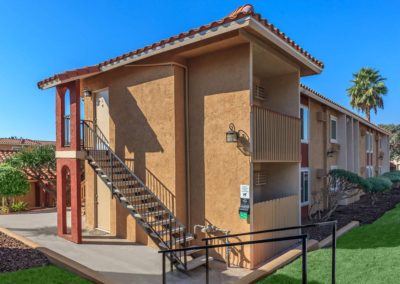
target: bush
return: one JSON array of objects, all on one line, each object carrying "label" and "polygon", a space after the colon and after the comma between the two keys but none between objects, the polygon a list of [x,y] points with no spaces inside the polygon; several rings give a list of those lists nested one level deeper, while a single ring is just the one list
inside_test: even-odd
[{"label": "bush", "polygon": [[367,191],[370,189],[371,185],[366,179],[350,171],[345,170],[341,169],[334,169],[329,172],[329,177],[331,181],[331,182],[336,184],[335,187],[340,186],[342,190],[345,190],[359,188],[365,191]]},{"label": "bush", "polygon": [[400,172],[398,171],[394,172],[387,172],[382,175],[382,177],[388,178],[393,184],[396,184],[400,182]]},{"label": "bush", "polygon": [[29,185],[26,177],[24,173],[17,169],[13,167],[6,164],[0,164],[0,196],[7,197],[12,197],[26,194],[29,190]]},{"label": "bush", "polygon": [[11,205],[10,208],[12,212],[17,212],[26,211],[28,206],[29,205],[25,202],[20,201],[18,202],[17,202]]},{"label": "bush", "polygon": [[[325,221],[329,219],[332,214],[338,206],[341,200],[342,200],[356,196],[362,191],[366,192],[371,189],[371,184],[364,178],[352,172],[346,170],[340,169],[334,169],[329,172],[328,177],[328,186],[325,188],[323,193],[317,197],[313,198],[313,206],[317,206],[319,207],[327,201],[327,210],[323,212],[317,208],[317,212],[312,219],[320,221]],[[314,212],[313,208],[311,208],[310,212]]]},{"label": "bush", "polygon": [[367,178],[367,182],[370,183],[371,186],[369,190],[366,190],[366,192],[371,194],[372,205],[373,204],[374,204],[379,194],[389,190],[392,188],[393,184],[390,179],[380,176],[382,177],[373,177]]},{"label": "bush", "polygon": [[9,212],[9,208],[6,206],[1,206],[0,209],[0,213],[3,214],[8,214]]}]

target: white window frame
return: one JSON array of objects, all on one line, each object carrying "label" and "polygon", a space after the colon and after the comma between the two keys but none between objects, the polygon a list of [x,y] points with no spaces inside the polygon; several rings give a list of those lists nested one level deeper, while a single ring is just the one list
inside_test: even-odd
[{"label": "white window frame", "polygon": [[374,166],[372,165],[367,165],[366,168],[366,175],[367,179],[368,177],[372,177],[376,176],[374,174]]},{"label": "white window frame", "polygon": [[[307,121],[304,121],[303,126],[305,130],[306,128],[306,137],[302,138],[301,139],[301,143],[303,143],[307,144],[309,141],[309,129],[310,131],[309,122],[309,110],[308,106],[302,105],[300,105],[300,109],[303,110],[303,120],[304,118],[304,112],[308,113],[307,114]],[[303,135],[303,133],[300,134]],[[301,122],[302,124],[302,121]]]},{"label": "white window frame", "polygon": [[[310,176],[310,172],[309,168],[301,168],[300,175],[300,198],[301,206],[305,206],[310,204],[310,193],[311,185],[310,180],[311,180]],[[308,181],[307,179],[308,184],[307,195],[307,200],[303,202],[301,199],[302,189],[303,191],[302,176],[303,172],[306,172],[308,176]]]},{"label": "white window frame", "polygon": [[372,154],[374,152],[373,147],[374,149],[373,141],[374,141],[373,137],[373,133],[369,132],[367,132],[366,135],[366,151],[367,153],[371,153]]},{"label": "white window frame", "polygon": [[[333,143],[338,143],[338,118],[336,116],[330,115],[330,142]],[[335,132],[335,136],[337,137],[333,138],[332,137],[332,121],[335,121],[336,125]]]}]

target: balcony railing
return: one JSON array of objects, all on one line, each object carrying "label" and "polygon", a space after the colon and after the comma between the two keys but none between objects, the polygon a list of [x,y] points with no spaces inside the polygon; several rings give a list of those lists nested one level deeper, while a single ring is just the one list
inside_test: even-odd
[{"label": "balcony railing", "polygon": [[300,119],[295,117],[275,112],[265,108],[257,106],[253,106],[254,121],[253,126],[253,160],[256,162],[299,162],[301,158],[300,125],[301,127]]}]

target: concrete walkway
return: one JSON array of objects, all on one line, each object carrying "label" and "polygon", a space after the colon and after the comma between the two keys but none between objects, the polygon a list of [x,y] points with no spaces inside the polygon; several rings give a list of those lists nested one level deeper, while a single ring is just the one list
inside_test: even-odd
[{"label": "concrete walkway", "polygon": [[[57,237],[56,232],[56,212],[53,210],[36,211],[20,214],[0,215],[0,227],[4,227],[37,243],[69,258],[105,275],[117,283],[161,283],[162,263],[161,255],[158,254],[157,251],[146,246],[135,244],[122,239],[111,238],[104,236],[98,236],[84,237],[84,242],[81,246]],[[210,279],[210,283],[233,283],[252,271],[244,269],[238,268],[226,269],[225,264],[215,261],[211,262]],[[205,269],[201,267],[187,274],[176,271],[167,273],[167,283],[205,283]]]}]

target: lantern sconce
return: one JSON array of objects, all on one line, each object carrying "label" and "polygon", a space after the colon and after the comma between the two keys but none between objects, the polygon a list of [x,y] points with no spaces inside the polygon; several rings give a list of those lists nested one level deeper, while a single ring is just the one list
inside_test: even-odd
[{"label": "lantern sconce", "polygon": [[229,143],[237,143],[238,141],[238,133],[235,129],[235,127],[233,123],[230,123],[229,125],[229,129],[226,133],[226,142]]},{"label": "lantern sconce", "polygon": [[84,97],[91,97],[92,95],[92,91],[88,88],[84,88],[83,93]]}]

